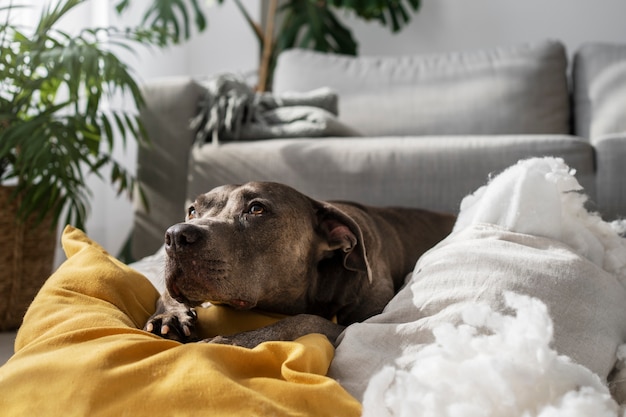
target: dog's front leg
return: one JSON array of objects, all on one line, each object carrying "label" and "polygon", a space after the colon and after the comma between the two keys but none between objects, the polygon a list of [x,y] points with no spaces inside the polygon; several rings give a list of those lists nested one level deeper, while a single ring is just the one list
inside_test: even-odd
[{"label": "dog's front leg", "polygon": [[197,314],[195,310],[173,299],[167,291],[157,300],[155,313],[149,318],[143,329],[147,331],[165,338],[185,343],[198,340],[199,339],[196,333],[195,326],[197,319]]},{"label": "dog's front leg", "polygon": [[222,344],[253,348],[262,343],[268,341],[293,341],[305,335],[313,333],[319,333],[325,335],[331,343],[335,344],[337,338],[346,327],[339,325],[319,316],[306,314],[299,314],[299,315],[288,317],[277,322],[271,325],[250,331],[238,333],[228,336],[219,336],[209,339],[205,339],[204,342],[218,344]]}]

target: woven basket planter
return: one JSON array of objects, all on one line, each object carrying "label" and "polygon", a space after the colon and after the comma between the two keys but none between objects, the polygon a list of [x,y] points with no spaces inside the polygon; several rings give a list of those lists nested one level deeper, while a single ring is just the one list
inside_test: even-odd
[{"label": "woven basket planter", "polygon": [[20,222],[16,221],[17,213],[17,206],[16,202],[9,203],[13,188],[0,185],[0,229],[2,233],[0,237],[0,331],[12,330],[19,327],[26,310],[46,279],[50,276],[53,266],[57,236],[56,231],[51,227],[52,218],[48,217],[36,226],[34,221]]}]

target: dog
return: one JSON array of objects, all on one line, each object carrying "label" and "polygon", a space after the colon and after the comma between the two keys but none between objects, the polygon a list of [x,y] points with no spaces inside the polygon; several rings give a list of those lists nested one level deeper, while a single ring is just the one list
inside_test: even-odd
[{"label": "dog", "polygon": [[166,290],[157,301],[156,311],[149,319],[143,329],[166,338],[186,342],[198,340],[195,328],[197,317],[194,308],[206,302],[244,310],[255,309],[290,316],[272,325],[257,330],[203,340],[210,343],[228,344],[252,348],[265,341],[294,340],[308,333],[321,333],[334,343],[345,326],[362,321],[379,313],[397,292],[421,255],[450,233],[456,218],[450,214],[407,208],[379,208],[348,202],[328,202],[315,200],[283,184],[267,182],[252,182],[241,185],[224,185],[199,196],[189,208],[184,222],[171,226],[165,233],[166,262],[165,267]]}]

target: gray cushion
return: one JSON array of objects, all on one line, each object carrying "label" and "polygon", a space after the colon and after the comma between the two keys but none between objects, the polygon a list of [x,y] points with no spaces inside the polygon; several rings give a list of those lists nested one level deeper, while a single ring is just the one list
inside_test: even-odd
[{"label": "gray cushion", "polygon": [[567,81],[567,59],[563,45],[557,42],[546,41],[536,44],[480,51],[404,57],[353,57],[302,50],[291,50],[282,53],[279,57],[274,77],[274,91],[279,94],[288,91],[306,91],[323,86],[330,87],[339,93],[339,115],[341,120],[368,136],[389,135],[488,134],[569,133],[569,101]]},{"label": "gray cushion", "polygon": [[573,70],[576,129],[576,134],[584,137],[595,138],[601,135],[626,132],[626,45],[595,43],[582,46],[575,55]]},{"label": "gray cushion", "polygon": [[534,156],[554,155],[563,157],[577,171],[579,180],[592,195],[594,190],[593,173],[593,149],[587,142],[571,136],[557,135],[534,135],[512,136],[464,136],[302,139],[227,143],[218,146],[206,145],[192,149],[188,193],[190,200],[216,186],[229,183],[240,183],[253,180],[266,180],[286,183],[315,198],[352,200],[375,205],[398,205],[456,212],[463,197],[485,182],[490,173],[497,172],[522,159]]}]

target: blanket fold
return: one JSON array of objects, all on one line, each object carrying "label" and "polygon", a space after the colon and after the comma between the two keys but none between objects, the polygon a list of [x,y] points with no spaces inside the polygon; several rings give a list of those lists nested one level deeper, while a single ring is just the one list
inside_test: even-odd
[{"label": "blanket fold", "polygon": [[[586,200],[572,170],[559,158],[532,158],[508,168],[464,200],[453,233],[421,257],[407,283],[379,315],[348,327],[341,337],[329,374],[338,379],[347,390],[363,401],[365,416],[439,416],[450,415],[502,417],[593,416],[617,417],[619,410],[606,385],[617,360],[618,347],[626,341],[626,243],[610,225],[584,207]],[[611,378],[611,385],[624,385],[623,379]]]},{"label": "blanket fold", "polygon": [[[257,416],[278,415],[282,416],[327,415],[358,416],[361,405],[333,380],[325,376],[333,355],[333,347],[323,335],[312,334],[292,342],[267,342],[253,349],[197,343],[183,344],[163,339],[139,329],[153,311],[158,293],[145,277],[112,257],[78,230],[67,227],[62,238],[68,259],[46,283],[28,310],[16,340],[16,353],[0,370],[0,407],[3,415],[71,416],[152,415],[196,416],[200,415]],[[273,321],[275,317],[250,312],[231,314],[231,309],[212,307],[202,312],[206,332],[247,329]]]},{"label": "blanket fold", "polygon": [[302,93],[296,92],[284,93],[279,96],[271,93],[257,93],[240,78],[231,74],[221,74],[204,82],[205,94],[198,104],[198,114],[191,122],[191,126],[196,132],[196,142],[199,143],[240,140],[254,140],[275,138],[337,136],[361,136],[356,130],[340,122],[338,118],[338,95],[329,88],[322,88]]}]

